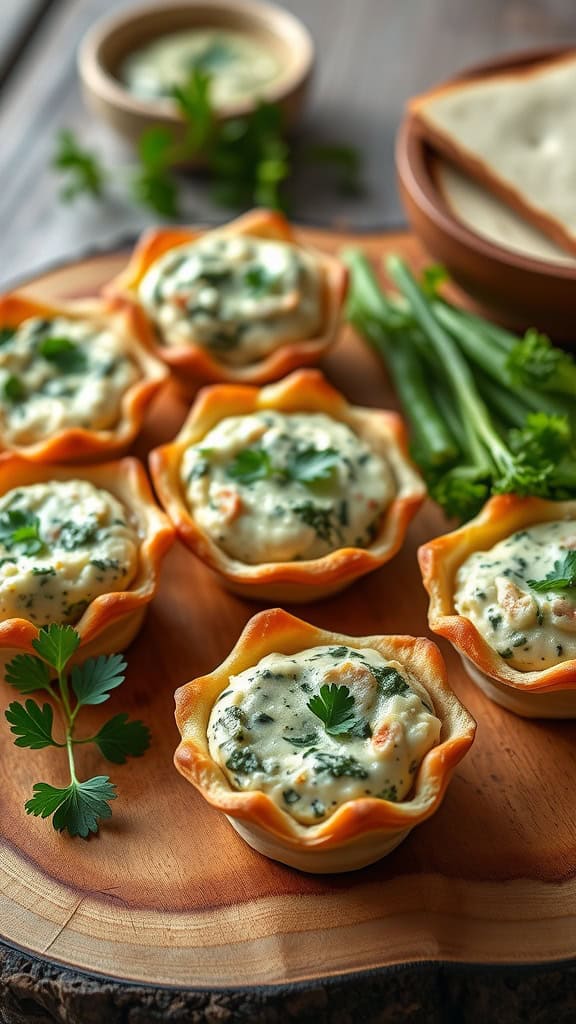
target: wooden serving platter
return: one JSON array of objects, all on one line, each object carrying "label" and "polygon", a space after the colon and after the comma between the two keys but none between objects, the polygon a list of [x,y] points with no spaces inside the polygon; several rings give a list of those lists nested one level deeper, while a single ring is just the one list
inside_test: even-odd
[{"label": "wooden serving platter", "polygon": [[[120,1020],[107,997],[98,1017],[78,998],[82,991],[115,990],[134,983],[150,987],[259,993],[246,1020],[262,1019],[256,1009],[288,983],[313,994],[328,978],[357,982],[358,973],[405,964],[484,965],[548,965],[550,971],[576,955],[576,825],[575,821],[576,723],[524,721],[486,700],[466,677],[453,650],[440,640],[453,686],[479,723],[476,742],[454,777],[441,810],[384,860],[362,871],[340,876],[309,876],[270,861],[255,853],[173,768],[172,757],[178,738],[173,716],[173,691],[178,685],[214,667],[227,654],[248,618],[262,606],[228,594],[190,553],[176,544],[166,562],[160,591],[147,616],[143,630],[128,652],[128,680],[104,710],[94,709],[94,724],[122,709],[150,724],[154,738],[148,754],[110,772],[119,792],[112,819],[88,842],[56,834],[48,823],[24,815],[23,804],[38,778],[65,785],[66,759],[53,751],[24,751],[13,746],[7,725],[0,721],[0,938],[4,945],[0,989],[16,1020],[56,1019],[79,1020]],[[355,634],[386,632],[427,634],[425,596],[414,555],[418,544],[446,529],[439,511],[429,503],[416,518],[403,551],[389,564],[334,599],[290,609],[319,626]],[[379,406],[396,404],[381,365],[347,329],[325,365],[326,374],[354,403]],[[48,299],[93,293],[123,265],[125,251],[88,258],[45,274],[27,287]],[[150,448],[172,437],[186,414],[186,403],[170,388],[152,407],[135,452],[144,460]],[[392,249],[420,264],[424,255],[407,235],[356,237],[306,230],[301,238],[328,250],[359,243],[376,259]],[[95,774],[103,766],[88,748],[79,748],[80,770]],[[436,1020],[433,1015],[419,1017],[423,988],[413,992],[412,1014],[389,1019]],[[27,1017],[23,1006],[51,1007],[54,1015]],[[314,998],[305,1006],[326,1021],[326,1004]],[[134,1016],[134,1021],[183,1019],[172,1014]],[[2,681],[0,695],[3,709],[15,695]],[[237,1019],[232,1015],[192,1019]],[[45,982],[58,976],[60,987]]]}]

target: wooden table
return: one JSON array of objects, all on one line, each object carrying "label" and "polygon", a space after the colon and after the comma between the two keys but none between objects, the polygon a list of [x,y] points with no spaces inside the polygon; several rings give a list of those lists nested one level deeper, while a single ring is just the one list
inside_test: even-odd
[{"label": "wooden table", "polygon": [[[474,4],[451,0],[289,0],[283,5],[305,20],[316,39],[319,61],[312,99],[302,130],[305,139],[342,140],[357,146],[364,155],[366,191],[360,198],[345,200],[324,188],[315,175],[300,176],[294,193],[293,216],[303,222],[364,231],[394,229],[404,221],[396,193],[393,163],[394,138],[406,97],[465,65],[509,50],[576,39],[576,7],[572,0],[487,0]],[[263,992],[245,1003],[234,992],[174,991],[134,986],[122,987],[68,971],[0,946],[0,1021],[4,1024],[37,1024],[57,1018],[71,1021],[146,1024],[150,1021],[237,1021],[393,1022],[500,1021],[573,1022],[576,1018],[574,962],[528,967],[408,964],[380,972]],[[0,282],[5,285],[82,250],[113,246],[155,219],[129,206],[119,192],[107,208],[82,200],[68,208],[57,201],[57,183],[49,167],[56,134],[61,127],[72,127],[87,145],[105,151],[107,161],[119,165],[127,160],[126,148],[103,127],[87,117],[80,98],[75,69],[75,50],[82,35],[99,15],[131,5],[115,0],[2,0],[0,17],[0,182]],[[216,223],[224,214],[210,202],[205,183],[193,179],[187,187],[186,209],[190,219]]]}]

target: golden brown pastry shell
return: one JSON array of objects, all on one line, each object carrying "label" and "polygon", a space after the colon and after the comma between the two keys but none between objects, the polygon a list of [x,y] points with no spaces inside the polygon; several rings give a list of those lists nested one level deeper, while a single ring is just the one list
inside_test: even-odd
[{"label": "golden brown pastry shell", "polygon": [[487,642],[469,619],[456,613],[453,600],[456,572],[468,556],[477,551],[488,549],[513,533],[535,524],[563,519],[576,519],[576,501],[555,502],[533,497],[519,497],[515,495],[499,495],[490,499],[477,517],[456,530],[420,546],[418,557],[424,585],[430,597],[428,619],[430,627],[435,633],[448,639],[463,656],[465,666],[474,680],[493,699],[520,714],[530,717],[576,717],[576,660],[571,660],[539,671],[520,671],[510,666]]},{"label": "golden brown pastry shell", "polygon": [[[299,370],[279,382],[260,389],[245,385],[219,385],[203,389],[199,394],[179,434],[171,443],[153,450],[150,455],[151,472],[157,492],[183,543],[220,576],[230,589],[249,597],[300,602],[319,599],[343,589],[356,579],[388,562],[401,547],[410,521],[425,498],[425,488],[408,457],[406,433],[401,417],[394,412],[354,407],[316,370]],[[198,525],[187,507],[180,478],[181,461],[186,448],[199,442],[220,421],[227,416],[246,415],[266,408],[286,412],[320,412],[348,425],[388,462],[396,483],[396,493],[383,515],[377,536],[368,548],[342,547],[322,557],[306,561],[248,564],[232,559]]]},{"label": "golden brown pastry shell", "polygon": [[[258,851],[290,865],[310,872],[337,872],[358,869],[390,852],[414,826],[431,816],[438,809],[453,771],[472,743],[476,724],[448,686],[444,663],[437,646],[427,639],[404,636],[353,637],[315,627],[277,608],[259,613],[249,621],[229,657],[211,673],[188,683],[176,691],[176,719],[182,738],[175,754],[175,766],[201,793],[210,804],[227,815],[235,828]],[[315,646],[342,645],[377,649],[386,659],[399,661],[428,691],[442,725],[439,743],[426,754],[417,771],[409,798],[396,803],[367,796],[344,803],[326,820],[314,826],[303,825],[281,808],[264,792],[233,789],[225,775],[210,755],[207,736],[208,719],[217,697],[227,688],[230,676],[244,671],[271,653],[292,654]]]},{"label": "golden brown pastry shell", "polygon": [[[13,455],[2,455],[0,459],[0,496],[14,488],[56,480],[81,479],[109,492],[127,508],[140,540],[138,571],[128,590],[103,594],[93,599],[75,627],[81,638],[80,650],[83,657],[118,651],[128,646],[140,628],[146,608],[158,589],[161,564],[174,539],[174,531],[168,519],[155,502],[143,467],[137,459],[128,457],[118,461],[80,467],[58,464],[38,463]],[[24,618],[12,618],[0,622],[0,651],[5,658],[16,650],[33,652],[32,641],[38,636],[38,627]]]},{"label": "golden brown pastry shell", "polygon": [[[313,254],[320,268],[323,287],[323,326],[320,334],[311,338],[297,338],[283,343],[259,360],[242,366],[233,366],[219,360],[205,347],[195,344],[172,346],[159,344],[156,329],[152,321],[147,318],[147,344],[159,359],[166,363],[184,390],[192,394],[199,384],[224,381],[261,384],[278,379],[295,368],[317,363],[335,341],[347,288],[347,271],[343,264],[333,256],[314,249]],[[105,292],[117,305],[138,304],[138,287],[150,267],[164,254],[175,247],[195,241],[210,233],[185,227],[168,227],[147,231],[136,246],[125,270],[108,284]],[[264,209],[256,209],[217,229],[217,234],[238,235],[298,244],[293,228],[282,214]]]},{"label": "golden brown pastry shell", "polygon": [[86,300],[64,305],[49,305],[30,298],[26,295],[15,292],[0,297],[0,327],[18,327],[23,321],[32,317],[52,318],[58,316],[81,320],[93,320],[100,325],[114,328],[126,339],[126,350],[137,366],[141,376],[123,393],[118,422],[110,428],[94,430],[83,427],[69,427],[29,445],[9,444],[0,437],[0,448],[24,455],[28,459],[40,462],[93,462],[113,458],[125,453],[140,431],[149,404],[168,378],[168,371],[162,362],[158,360],[148,346],[148,325],[140,309],[133,307],[111,311],[106,304],[96,300]]}]

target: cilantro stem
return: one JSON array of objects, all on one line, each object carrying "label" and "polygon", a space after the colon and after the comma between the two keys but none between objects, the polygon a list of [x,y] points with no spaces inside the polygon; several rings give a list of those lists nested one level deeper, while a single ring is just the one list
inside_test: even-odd
[{"label": "cilantro stem", "polygon": [[71,781],[71,783],[76,784],[78,780],[76,775],[73,748],[74,741],[73,736],[73,731],[74,727],[72,723],[66,730],[66,744]]}]

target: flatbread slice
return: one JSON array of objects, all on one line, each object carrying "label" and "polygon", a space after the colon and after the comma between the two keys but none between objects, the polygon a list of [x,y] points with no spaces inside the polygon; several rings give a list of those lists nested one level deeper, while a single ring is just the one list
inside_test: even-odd
[{"label": "flatbread slice", "polygon": [[442,86],[412,100],[409,109],[426,137],[442,152],[568,251],[576,253],[576,54],[515,70]]}]

